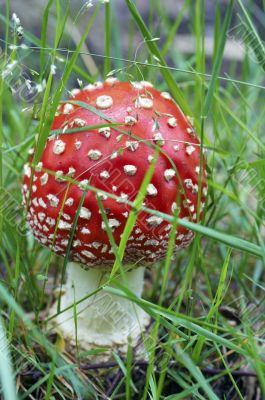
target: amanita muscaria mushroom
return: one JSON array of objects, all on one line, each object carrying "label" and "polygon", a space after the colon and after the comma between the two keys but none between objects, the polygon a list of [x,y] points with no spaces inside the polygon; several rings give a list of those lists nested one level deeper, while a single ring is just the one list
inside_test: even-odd
[{"label": "amanita muscaria mushroom", "polygon": [[[149,82],[120,82],[114,78],[109,78],[103,83],[90,84],[81,90],[75,88],[69,101],[60,104],[52,126],[52,131],[57,130],[57,136],[51,133],[40,161],[34,170],[32,163],[34,150],[30,151],[30,161],[25,166],[25,175],[23,189],[24,202],[27,206],[27,218],[35,238],[61,256],[65,256],[75,216],[87,184],[118,197],[112,199],[102,192],[100,196],[114,240],[119,244],[130,210],[127,200],[133,201],[136,196],[154,155],[154,147],[161,149],[144,203],[146,207],[168,214],[176,212],[178,216],[195,222],[201,219],[197,212],[198,202],[202,213],[207,191],[204,160],[200,161],[200,145],[190,119],[184,115],[169,93],[156,90]],[[61,309],[69,308],[55,319],[66,337],[75,338],[74,314],[72,304],[91,293],[106,280],[115,258],[95,193],[88,190],[79,213],[71,248],[67,282],[61,301]],[[79,342],[83,347],[101,346],[125,350],[129,334],[135,342],[148,322],[148,317],[142,309],[125,299],[101,291],[77,305],[77,334]],[[123,261],[124,268],[128,271],[124,274],[129,288],[138,296],[142,294],[144,266],[161,259],[166,255],[171,225],[158,216],[141,211],[127,243]],[[176,236],[176,251],[189,245],[193,238],[193,232],[178,225]],[[114,126],[78,131],[81,127],[107,124],[112,122],[120,123],[119,127]],[[88,104],[87,108],[82,104],[76,105],[76,101]],[[66,131],[74,128],[78,129],[73,133]]]}]

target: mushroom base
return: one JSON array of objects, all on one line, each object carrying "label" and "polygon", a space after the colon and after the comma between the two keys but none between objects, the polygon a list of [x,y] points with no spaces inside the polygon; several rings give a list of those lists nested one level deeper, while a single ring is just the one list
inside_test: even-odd
[{"label": "mushroom base", "polygon": [[[87,350],[98,347],[103,347],[109,349],[116,350],[125,355],[128,348],[128,339],[130,336],[131,346],[141,348],[140,341],[141,335],[150,321],[150,317],[139,307],[135,304],[123,298],[109,293],[101,289],[99,292],[76,305],[76,325],[74,318],[74,306],[58,315],[55,320],[56,327],[60,330],[65,338],[70,340],[75,346],[76,338],[80,347]],[[61,311],[70,306],[92,293],[108,279],[108,273],[93,269],[85,270],[78,264],[73,262],[68,264],[68,277],[61,300]],[[144,281],[144,268],[140,267],[129,272],[124,273],[125,280],[121,281],[137,296],[140,297],[142,293]],[[52,313],[56,312],[57,308],[57,302],[52,308]]]}]

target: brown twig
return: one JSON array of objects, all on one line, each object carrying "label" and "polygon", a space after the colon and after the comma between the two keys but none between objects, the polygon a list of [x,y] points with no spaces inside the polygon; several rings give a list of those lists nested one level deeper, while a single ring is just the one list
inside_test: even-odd
[{"label": "brown twig", "polygon": [[[81,369],[88,370],[92,370],[106,368],[106,369],[111,368],[117,366],[117,363],[113,361],[113,362],[102,363],[94,364],[83,364],[81,365]],[[252,377],[256,377],[256,373],[252,371],[242,370],[234,370],[236,371],[231,371],[231,375],[241,377],[245,376]],[[215,375],[226,372],[226,369],[218,368],[201,368],[201,371],[206,374],[213,375]],[[135,367],[139,366],[144,367],[148,366],[148,361],[144,360],[139,360],[134,362],[134,367]],[[170,363],[169,361],[169,366],[173,366],[177,364],[176,362],[172,361]]]},{"label": "brown twig", "polygon": [[[118,367],[117,363],[115,361],[112,361],[104,363],[88,364],[82,364],[80,365],[80,369],[85,371],[87,370],[108,369]],[[254,371],[242,370],[234,370],[236,371],[231,371],[232,376],[243,377],[255,377],[257,376],[255,372]],[[217,368],[201,368],[201,371],[206,374],[211,375],[215,375],[228,372],[225,370],[227,369]],[[146,360],[138,360],[133,363],[134,367],[138,367],[139,366],[144,367],[148,366],[148,361]],[[27,372],[22,372],[20,375],[24,376],[43,375],[38,371],[25,371]],[[171,361],[170,363],[169,361],[169,366],[174,366],[178,363],[177,362]],[[113,380],[116,380],[116,376],[115,379]]]},{"label": "brown twig", "polygon": [[[239,377],[255,377],[257,376],[255,372],[251,371],[243,370],[234,370],[236,371],[231,371],[231,375]],[[201,368],[201,371],[206,374],[212,375],[216,375],[221,373],[225,373],[226,371],[226,369],[212,368]]]},{"label": "brown twig", "polygon": [[[80,368],[86,370],[104,369],[104,368],[108,369],[110,368],[117,367],[118,366],[116,362],[114,361],[109,361],[111,362],[92,364],[81,364]],[[132,364],[135,366],[145,366],[149,363],[145,360],[138,360],[140,361],[136,361]]]},{"label": "brown twig", "polygon": [[122,376],[122,374],[121,370],[118,370],[118,371],[112,382],[112,383],[108,389],[106,393],[106,396],[109,397],[112,393],[114,389],[118,383]]}]

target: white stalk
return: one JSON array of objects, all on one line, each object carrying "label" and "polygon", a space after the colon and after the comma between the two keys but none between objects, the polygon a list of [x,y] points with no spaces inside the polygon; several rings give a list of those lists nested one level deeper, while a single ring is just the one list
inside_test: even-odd
[{"label": "white stalk", "polygon": [[[141,333],[149,322],[149,317],[140,307],[128,300],[109,293],[101,289],[97,294],[93,295],[76,306],[77,316],[77,323],[75,327],[74,318],[74,306],[56,317],[56,324],[64,336],[75,342],[77,328],[77,339],[80,346],[87,349],[97,346],[110,348],[125,352],[127,351],[128,337],[131,337],[133,347],[138,342]],[[97,269],[84,270],[78,263],[70,263],[68,266],[68,275],[64,293],[61,298],[61,311],[77,302],[94,291],[108,279],[108,274]],[[144,281],[144,268],[141,267],[125,273],[125,280],[121,282],[127,286],[136,296],[140,297],[142,293]],[[55,305],[52,312],[54,312],[57,305]]]}]

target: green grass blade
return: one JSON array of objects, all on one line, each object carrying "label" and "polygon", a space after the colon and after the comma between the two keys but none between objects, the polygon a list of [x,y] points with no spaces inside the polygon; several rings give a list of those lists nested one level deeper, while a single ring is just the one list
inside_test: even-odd
[{"label": "green grass blade", "polygon": [[231,22],[233,7],[234,0],[230,0],[227,9],[226,13],[223,27],[221,31],[221,35],[218,48],[216,53],[214,62],[213,67],[212,75],[210,83],[207,94],[205,100],[204,111],[204,115],[207,115],[209,111],[213,99],[213,95],[218,77],[219,75],[221,65],[223,58],[223,54],[226,41],[227,37],[227,32]]},{"label": "green grass blade", "polygon": [[[45,117],[46,121],[43,128],[39,136],[33,162],[35,164],[37,164],[42,154],[47,140],[54,115],[62,94],[66,84],[69,78],[83,44],[88,35],[98,11],[98,7],[97,7],[89,21],[80,41],[76,49],[68,63],[58,88],[55,94],[51,105],[49,118]],[[47,93],[49,93],[49,87],[45,89],[46,107],[48,103],[48,97]],[[44,104],[43,106],[43,111],[41,120],[45,121],[44,120],[44,115],[46,115],[46,109]],[[40,124],[42,129],[41,122]]]},{"label": "green grass blade", "polygon": [[[71,229],[69,238],[64,259],[61,277],[61,286],[60,292],[62,292],[62,287],[64,282],[67,265],[67,264],[69,260],[71,250],[74,237],[78,220],[82,205],[83,205],[87,192],[88,191],[84,191],[81,198],[75,215]],[[57,312],[60,312],[61,300],[61,296],[59,296],[58,301],[58,305]],[[63,210],[64,205],[63,203],[62,208]]]},{"label": "green grass blade", "polygon": [[242,11],[246,21],[248,29],[247,32],[246,41],[247,45],[250,45],[254,52],[263,70],[265,70],[265,48],[264,43],[261,39],[251,20],[248,12],[246,8],[242,2],[242,0],[237,0],[237,4],[238,3],[241,10]]},{"label": "green grass blade", "polygon": [[3,395],[3,400],[17,400],[18,398],[16,394],[16,390],[13,370],[10,355],[9,349],[9,345],[4,328],[3,323],[0,317],[0,358],[1,362],[0,363],[0,391]]},{"label": "green grass blade", "polygon": [[104,78],[106,78],[111,69],[110,49],[111,47],[111,18],[110,11],[111,13],[110,5],[107,1],[105,4],[105,17],[104,44]]},{"label": "green grass blade", "polygon": [[[132,0],[126,0],[127,5],[130,11],[133,18],[140,30],[147,46],[152,55],[155,56],[159,63],[163,67],[167,67],[166,62],[151,34],[148,29],[138,11],[135,4]],[[186,115],[192,115],[191,109],[184,98],[181,91],[178,86],[169,69],[165,68],[161,68],[161,73],[165,80],[173,96]]]},{"label": "green grass blade", "polygon": [[191,374],[195,379],[206,395],[208,399],[213,400],[219,400],[219,399],[213,391],[206,380],[198,367],[196,366],[188,355],[188,354],[183,351],[179,346],[176,346],[176,358],[184,367],[188,369]]}]

